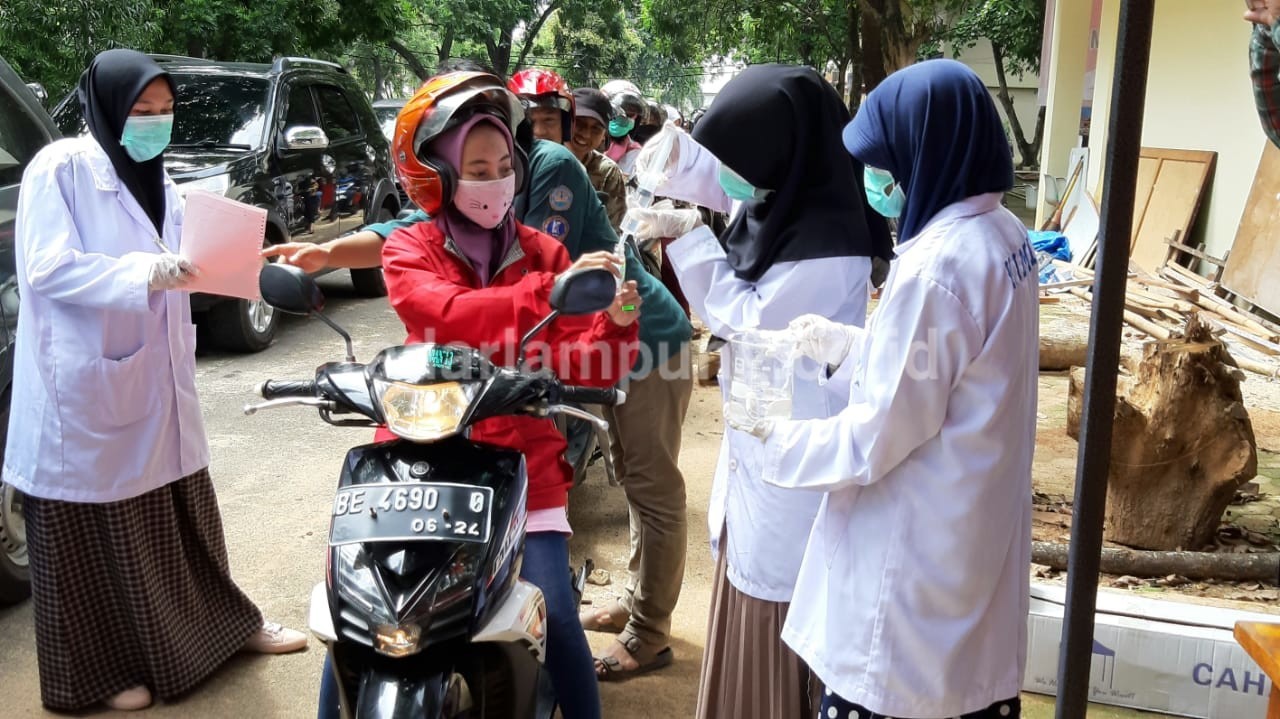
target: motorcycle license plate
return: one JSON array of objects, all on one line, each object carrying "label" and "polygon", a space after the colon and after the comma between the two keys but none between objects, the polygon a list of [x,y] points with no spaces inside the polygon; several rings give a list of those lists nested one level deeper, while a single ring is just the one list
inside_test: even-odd
[{"label": "motorcycle license plate", "polygon": [[329,545],[334,546],[352,543],[426,540],[481,543],[490,540],[493,488],[453,484],[396,482],[365,484],[342,488],[337,493],[333,504]]}]

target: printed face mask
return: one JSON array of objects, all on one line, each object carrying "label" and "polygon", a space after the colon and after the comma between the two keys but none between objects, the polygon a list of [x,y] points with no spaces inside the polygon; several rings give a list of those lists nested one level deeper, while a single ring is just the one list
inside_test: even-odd
[{"label": "printed face mask", "polygon": [[460,180],[453,201],[455,208],[466,217],[479,226],[488,229],[496,228],[506,217],[514,199],[516,177],[514,172],[504,178],[491,181],[480,181]]},{"label": "printed face mask", "polygon": [[906,199],[903,190],[890,173],[880,169],[866,166],[864,172],[864,178],[865,192],[868,203],[875,211],[887,218],[899,218],[904,208]]},{"label": "printed face mask", "polygon": [[767,196],[768,192],[757,188],[725,165],[721,164],[719,171],[719,183],[727,196],[734,200],[747,201],[763,199]]},{"label": "printed face mask", "polygon": [[170,143],[174,118],[172,114],[165,115],[131,116],[127,118],[122,132],[121,143],[130,157],[136,162],[144,162],[159,156]]}]

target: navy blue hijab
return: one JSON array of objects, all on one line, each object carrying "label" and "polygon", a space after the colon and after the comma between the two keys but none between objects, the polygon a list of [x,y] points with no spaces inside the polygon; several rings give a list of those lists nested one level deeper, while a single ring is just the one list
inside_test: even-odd
[{"label": "navy blue hijab", "polygon": [[869,94],[856,116],[843,132],[845,148],[860,162],[892,173],[907,197],[899,223],[899,237],[902,242],[915,238],[938,212],[956,202],[972,196],[1009,190],[1013,184],[1013,167],[1011,151],[998,112],[984,83],[967,66],[952,60],[938,59],[915,64],[892,74]]}]

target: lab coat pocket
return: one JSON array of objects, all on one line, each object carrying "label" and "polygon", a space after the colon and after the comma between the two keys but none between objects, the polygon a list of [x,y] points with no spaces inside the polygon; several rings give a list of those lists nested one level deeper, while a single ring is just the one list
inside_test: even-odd
[{"label": "lab coat pocket", "polygon": [[148,344],[136,352],[122,359],[92,358],[75,368],[68,383],[59,383],[59,401],[64,413],[71,412],[81,415],[78,422],[89,426],[96,425],[104,429],[123,427],[140,422],[152,414],[158,403],[159,392],[154,382],[166,380],[167,373],[154,371],[152,359],[157,353]]}]

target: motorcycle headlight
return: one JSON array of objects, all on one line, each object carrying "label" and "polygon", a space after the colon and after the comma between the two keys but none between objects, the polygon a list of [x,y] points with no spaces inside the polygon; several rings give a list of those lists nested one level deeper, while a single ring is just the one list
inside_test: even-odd
[{"label": "motorcycle headlight", "polygon": [[398,436],[415,441],[432,441],[456,434],[471,403],[480,389],[480,383],[445,382],[427,385],[417,385],[379,380],[375,380],[374,385],[388,429]]},{"label": "motorcycle headlight", "polygon": [[414,624],[400,625],[380,624],[375,627],[374,636],[374,647],[380,653],[395,658],[400,658],[417,653],[420,649],[421,633],[420,627]]},{"label": "motorcycle headlight", "polygon": [[359,544],[343,545],[337,548],[336,582],[341,596],[361,613],[361,622],[366,622],[370,619],[379,624],[394,624],[395,620],[388,605],[388,601],[381,591],[373,574],[372,561]]}]

